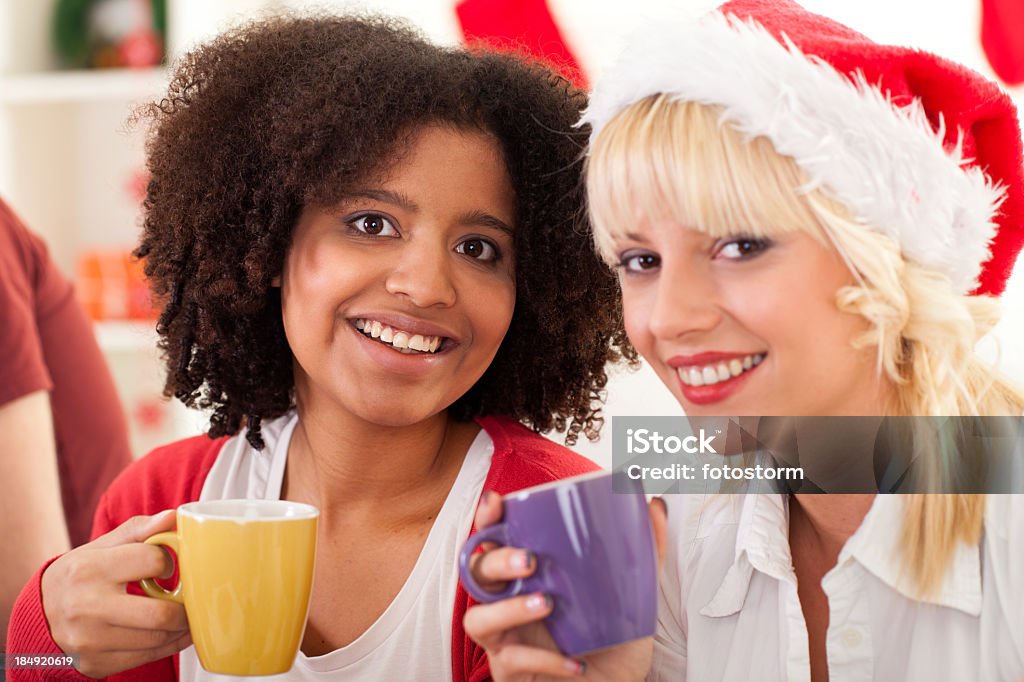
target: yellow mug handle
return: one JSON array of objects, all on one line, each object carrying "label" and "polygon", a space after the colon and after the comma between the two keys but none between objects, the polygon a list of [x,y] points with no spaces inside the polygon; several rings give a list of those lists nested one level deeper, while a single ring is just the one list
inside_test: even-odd
[{"label": "yellow mug handle", "polygon": [[[173,590],[167,590],[155,582],[154,578],[147,578],[140,580],[140,586],[148,596],[184,604],[182,592],[182,583],[179,570],[179,581]],[[167,546],[180,556],[177,533],[172,531],[156,534],[146,539],[144,543],[157,546]]]}]

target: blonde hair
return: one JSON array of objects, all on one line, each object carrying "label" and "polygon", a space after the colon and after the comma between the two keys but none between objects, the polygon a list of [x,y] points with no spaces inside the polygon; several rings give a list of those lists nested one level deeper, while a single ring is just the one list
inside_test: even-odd
[{"label": "blonde hair", "polygon": [[[598,250],[608,263],[614,261],[613,245],[638,219],[679,223],[716,237],[742,235],[760,237],[799,230],[810,234],[840,253],[858,282],[836,292],[837,309],[869,320],[869,331],[852,341],[852,349],[876,348],[878,372],[895,386],[896,404],[884,407],[887,414],[911,416],[1019,415],[1024,407],[1024,396],[995,374],[974,352],[976,341],[994,327],[999,317],[999,304],[992,299],[958,295],[945,275],[905,260],[894,240],[855,221],[842,204],[829,196],[824,188],[814,187],[794,160],[778,153],[767,137],[748,138],[722,117],[722,109],[657,94],[632,104],[610,120],[593,142],[586,169],[588,203]],[[958,543],[977,544],[982,530],[985,502],[984,495],[952,494],[918,494],[908,496],[903,532],[904,566],[922,595],[939,587]],[[963,462],[934,438],[915,432],[914,453],[923,465],[922,482],[929,489],[943,489],[957,481]]]}]

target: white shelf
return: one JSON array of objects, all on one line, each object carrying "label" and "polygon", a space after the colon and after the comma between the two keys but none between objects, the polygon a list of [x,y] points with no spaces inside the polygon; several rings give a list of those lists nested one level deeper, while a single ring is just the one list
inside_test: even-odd
[{"label": "white shelf", "polygon": [[94,328],[98,344],[104,352],[149,351],[155,354],[158,336],[155,330],[156,321],[99,321],[94,324]]},{"label": "white shelf", "polygon": [[[136,127],[124,125],[134,106],[163,97],[171,74],[168,68],[60,70],[52,36],[52,16],[58,0],[0,0],[0,194],[47,243],[53,257],[67,276],[74,278],[79,257],[85,251],[125,250],[137,243],[139,218],[137,186],[145,167],[146,120]],[[113,379],[127,417],[133,452],[139,455],[156,446],[203,430],[202,415],[162,396],[167,374],[158,350],[155,321],[110,321],[94,322],[95,335]],[[216,33],[221,14],[229,9],[248,16],[251,3],[267,4],[272,0],[167,0],[169,61],[199,38]]]},{"label": "white shelf", "polygon": [[148,69],[107,69],[68,71],[57,71],[3,76],[0,80],[0,104],[21,105],[149,99],[158,96],[167,86],[169,75],[164,67]]}]

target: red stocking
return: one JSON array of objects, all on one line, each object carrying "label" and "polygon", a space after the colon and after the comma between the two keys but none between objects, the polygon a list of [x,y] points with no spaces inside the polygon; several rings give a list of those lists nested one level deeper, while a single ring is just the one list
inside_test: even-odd
[{"label": "red stocking", "polygon": [[1007,84],[1016,85],[1024,82],[1024,0],[982,0],[982,44],[988,59],[995,73]]},{"label": "red stocking", "polygon": [[580,88],[586,88],[586,80],[576,60],[562,38],[545,0],[463,0],[455,7],[466,42],[482,41],[500,49],[521,49],[547,62]]}]

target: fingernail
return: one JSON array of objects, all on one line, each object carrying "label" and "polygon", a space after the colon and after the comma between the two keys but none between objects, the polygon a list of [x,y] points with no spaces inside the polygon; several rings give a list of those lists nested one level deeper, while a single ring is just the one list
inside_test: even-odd
[{"label": "fingernail", "polygon": [[171,514],[175,511],[172,509],[167,509],[151,516],[150,521],[150,525],[157,525],[167,518]]},{"label": "fingernail", "polygon": [[527,598],[526,603],[527,609],[531,611],[542,611],[549,610],[553,603],[550,595],[540,593],[536,593]]},{"label": "fingernail", "polygon": [[564,664],[566,670],[571,673],[577,676],[583,676],[586,672],[586,662],[571,659],[567,659]]},{"label": "fingernail", "polygon": [[526,550],[521,550],[510,555],[509,560],[510,567],[514,570],[527,570],[533,566],[535,562],[536,556],[532,551]]}]

